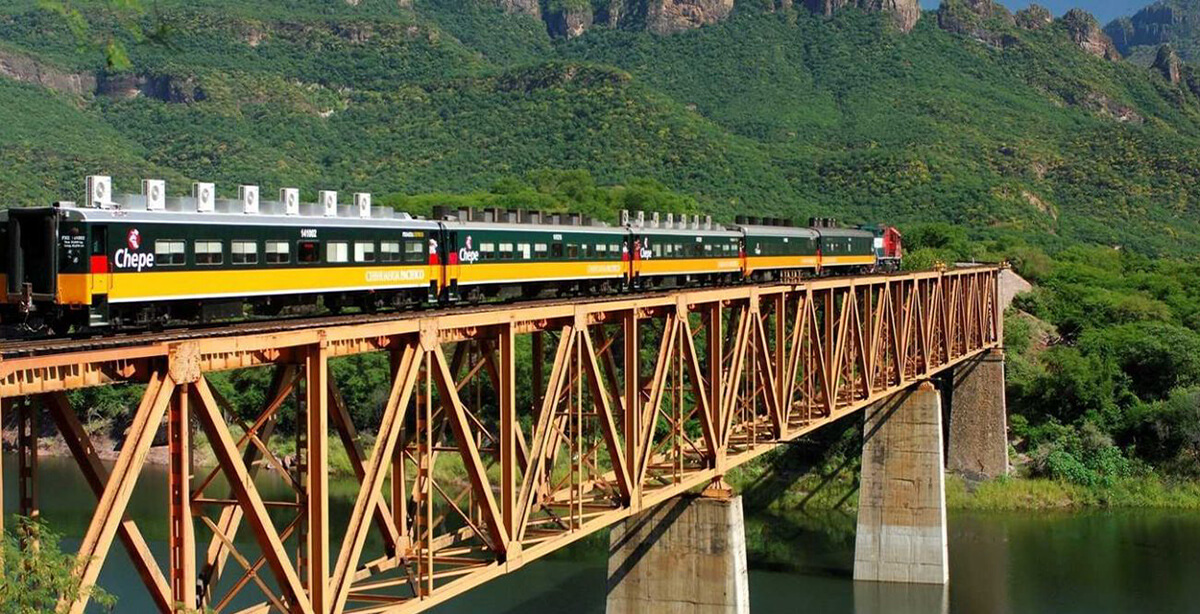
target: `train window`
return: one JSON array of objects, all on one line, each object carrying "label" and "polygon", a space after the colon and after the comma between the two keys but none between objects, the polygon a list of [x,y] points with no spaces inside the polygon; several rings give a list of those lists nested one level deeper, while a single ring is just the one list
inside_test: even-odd
[{"label": "train window", "polygon": [[257,264],[258,260],[258,253],[257,242],[253,241],[232,241],[231,246],[231,262],[234,264]]},{"label": "train window", "polygon": [[181,240],[155,240],[155,262],[156,266],[174,266],[186,264],[185,241]]},{"label": "train window", "polygon": [[397,262],[401,260],[400,242],[391,241],[384,241],[380,243],[380,260],[384,262]]},{"label": "train window", "polygon": [[96,256],[106,255],[106,251],[107,242],[106,238],[107,234],[107,228],[103,226],[98,226],[93,229],[91,249],[91,255]]},{"label": "train window", "polygon": [[607,251],[607,245],[603,244],[598,244],[595,246],[595,250],[598,256],[598,257],[602,255],[606,255]]},{"label": "train window", "polygon": [[368,242],[355,242],[354,248],[355,250],[355,262],[376,262],[375,243],[368,240]]},{"label": "train window", "polygon": [[714,247],[710,244],[705,244],[704,247],[704,251],[707,252],[712,252]]},{"label": "train window", "polygon": [[536,258],[543,259],[547,257],[548,249],[548,245],[543,243],[539,243],[534,245],[534,252]]},{"label": "train window", "polygon": [[657,257],[662,257],[663,253],[663,245],[660,243],[656,243],[652,245],[652,250],[654,257],[659,258]]},{"label": "train window", "polygon": [[582,244],[580,247],[580,256],[585,259],[588,259],[592,253],[590,244]]},{"label": "train window", "polygon": [[674,245],[672,244],[667,244],[665,248],[665,254],[668,256],[672,256],[674,253]]},{"label": "train window", "polygon": [[305,263],[316,263],[320,261],[320,243],[316,241],[302,241],[298,243],[298,262]]},{"label": "train window", "polygon": [[347,242],[335,241],[326,244],[326,262],[331,263],[344,263],[349,261],[349,245]]},{"label": "train window", "polygon": [[579,256],[579,250],[578,245],[574,244],[568,244],[567,249],[567,257],[570,259],[577,259]]},{"label": "train window", "polygon": [[609,249],[610,253],[616,254],[622,251],[621,246],[617,244],[609,244]]},{"label": "train window", "polygon": [[194,245],[195,255],[195,260],[197,265],[220,265],[223,261],[223,246],[221,241],[205,241],[196,241]]},{"label": "train window", "polygon": [[531,259],[531,245],[527,243],[517,244],[517,251],[523,259]]},{"label": "train window", "polygon": [[417,240],[405,241],[405,245],[404,262],[419,263],[424,262],[424,245],[423,241]]},{"label": "train window", "polygon": [[551,256],[554,258],[559,259],[563,257],[564,251],[562,243],[556,243],[551,245]]},{"label": "train window", "polygon": [[510,260],[514,258],[513,249],[513,244],[509,243],[501,243],[499,246],[499,258],[506,260]]},{"label": "train window", "polygon": [[286,241],[267,241],[265,244],[265,259],[268,264],[282,264],[290,262],[290,244]]},{"label": "train window", "polygon": [[480,244],[479,249],[481,259],[486,260],[490,260],[495,259],[496,255],[495,250],[495,244],[493,243],[484,242]]}]

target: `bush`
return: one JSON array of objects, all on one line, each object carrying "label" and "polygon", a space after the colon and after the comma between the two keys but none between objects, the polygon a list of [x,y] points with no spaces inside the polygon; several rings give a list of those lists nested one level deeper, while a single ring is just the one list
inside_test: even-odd
[{"label": "bush", "polygon": [[[80,578],[75,575],[76,559],[74,555],[62,552],[59,547],[60,536],[52,531],[42,522],[18,516],[15,529],[6,531],[3,540],[2,574],[0,574],[0,614],[35,614],[55,611],[59,598],[80,594]],[[96,586],[89,590],[91,602],[106,610],[111,610],[117,599]],[[37,543],[36,547],[27,547],[34,539]]]}]

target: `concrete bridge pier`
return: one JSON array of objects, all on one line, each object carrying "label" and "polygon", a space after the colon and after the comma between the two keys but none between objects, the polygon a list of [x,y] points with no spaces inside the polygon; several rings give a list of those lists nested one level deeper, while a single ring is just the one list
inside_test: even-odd
[{"label": "concrete bridge pier", "polygon": [[954,368],[950,380],[950,407],[947,470],[974,479],[988,479],[1005,475],[1009,473],[1005,387],[1005,357],[1002,349],[993,349]]},{"label": "concrete bridge pier", "polygon": [[948,557],[942,433],[941,395],[931,383],[925,382],[913,389],[899,393],[867,409],[864,435],[854,569],[854,580],[945,585],[948,581]]},{"label": "concrete bridge pier", "polygon": [[607,614],[629,614],[649,612],[669,614],[747,614],[749,610],[749,587],[741,496],[725,499],[690,496],[682,496],[635,515],[614,526],[611,530],[608,571]]}]

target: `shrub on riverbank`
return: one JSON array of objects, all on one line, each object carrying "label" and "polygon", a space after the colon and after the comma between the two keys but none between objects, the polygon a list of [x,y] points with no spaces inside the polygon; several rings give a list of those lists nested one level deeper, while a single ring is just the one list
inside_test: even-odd
[{"label": "shrub on riverbank", "polygon": [[[17,516],[15,530],[9,529],[3,535],[0,558],[0,614],[32,614],[56,611],[60,598],[80,594],[80,578],[75,574],[76,560],[75,555],[62,552],[59,546],[60,536],[48,529],[44,523]],[[97,587],[89,589],[91,603],[108,611],[116,604],[116,598]]]},{"label": "shrub on riverbank", "polygon": [[1200,484],[1189,481],[1170,481],[1157,476],[1117,479],[1107,486],[1086,486],[1064,480],[1037,478],[1005,478],[971,485],[956,476],[947,476],[946,489],[947,508],[954,510],[991,511],[1005,511],[1049,509],[1104,508],[1150,508],[1200,510]]}]

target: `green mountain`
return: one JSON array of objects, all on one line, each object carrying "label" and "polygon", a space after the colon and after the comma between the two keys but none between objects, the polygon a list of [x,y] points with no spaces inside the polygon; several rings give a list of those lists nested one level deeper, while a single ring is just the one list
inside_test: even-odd
[{"label": "green mountain", "polygon": [[[0,0],[0,90],[0,192],[11,207],[79,196],[84,174],[112,174],[121,189],[134,191],[145,176],[164,177],[172,191],[185,192],[190,180],[211,180],[232,195],[237,183],[300,187],[311,197],[318,188],[393,194],[387,201],[420,208],[439,198],[482,191],[535,193],[543,169],[580,170],[602,185],[660,185],[681,193],[722,219],[743,212],[804,218],[819,213],[852,221],[945,221],[994,235],[1018,233],[1048,245],[1087,241],[1152,253],[1193,253],[1200,244],[1200,100],[1187,85],[1123,60],[1091,16],[1074,10],[1058,20],[1036,7],[1013,14],[988,0],[947,0],[937,12],[919,13],[916,2],[745,0],[276,0],[250,4],[221,0],[163,0],[147,13],[123,16],[112,0],[82,0],[79,22],[21,0]],[[104,47],[115,41],[129,58],[127,70],[107,69]]]}]

